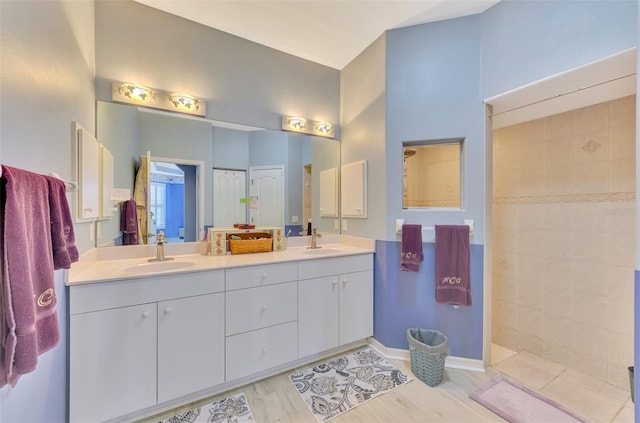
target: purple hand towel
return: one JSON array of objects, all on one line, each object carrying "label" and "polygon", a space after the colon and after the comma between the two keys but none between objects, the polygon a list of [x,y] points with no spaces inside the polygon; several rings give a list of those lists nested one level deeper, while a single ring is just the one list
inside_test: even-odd
[{"label": "purple hand towel", "polygon": [[401,258],[401,271],[414,272],[419,272],[420,262],[423,261],[422,236],[422,226],[419,224],[403,224],[402,229]]},{"label": "purple hand towel", "polygon": [[467,306],[471,305],[469,229],[468,225],[435,225],[435,261],[436,283],[436,302],[441,304],[460,305]]},{"label": "purple hand towel", "polygon": [[70,211],[66,196],[66,188],[64,182],[57,178],[49,176],[45,176],[48,184],[49,194],[49,203],[51,222],[51,233],[54,267],[55,270],[60,269],[69,269],[72,263],[78,261],[79,254],[76,246],[72,220]]},{"label": "purple hand towel", "polygon": [[121,208],[121,218],[120,227],[123,235],[122,236],[123,245],[138,245],[138,229],[137,206],[135,201],[131,199],[123,202]]},{"label": "purple hand towel", "polygon": [[0,187],[0,254],[2,274],[1,286],[2,312],[2,338],[0,342],[0,387],[8,383],[14,387],[20,376],[36,369],[38,356],[56,346],[59,341],[59,328],[57,316],[49,202],[49,192],[47,180],[44,176],[9,167],[4,165]]}]

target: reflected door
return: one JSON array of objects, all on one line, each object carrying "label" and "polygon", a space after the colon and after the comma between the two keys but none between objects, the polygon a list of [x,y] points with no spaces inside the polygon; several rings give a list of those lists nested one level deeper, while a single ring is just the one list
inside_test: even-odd
[{"label": "reflected door", "polygon": [[250,195],[255,201],[250,207],[250,222],[259,226],[269,226],[284,227],[284,166],[261,166],[250,168]]},{"label": "reflected door", "polygon": [[240,199],[246,197],[246,171],[236,170],[214,169],[213,174],[213,223],[215,227],[230,227],[237,223],[246,223],[246,204],[241,204]]}]

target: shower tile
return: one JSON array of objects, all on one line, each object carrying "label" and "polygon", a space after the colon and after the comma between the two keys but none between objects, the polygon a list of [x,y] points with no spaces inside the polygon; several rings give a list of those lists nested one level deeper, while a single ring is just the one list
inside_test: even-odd
[{"label": "shower tile", "polygon": [[566,367],[552,361],[544,359],[536,355],[524,351],[493,366],[498,371],[514,378],[526,385],[536,389],[540,389],[564,371]]},{"label": "shower tile", "polygon": [[605,128],[595,132],[589,132],[573,137],[574,153],[574,163],[578,163],[609,160],[609,130]]},{"label": "shower tile", "polygon": [[629,378],[628,367],[633,364],[633,361],[618,362],[614,361],[609,361],[608,376],[608,383],[626,392],[630,399],[630,383]]},{"label": "shower tile", "polygon": [[528,274],[527,276],[517,280],[517,293],[516,304],[521,307],[527,307],[538,311],[539,313],[542,309],[542,295],[541,282],[539,278],[531,278]]},{"label": "shower tile", "polygon": [[574,133],[578,134],[591,133],[608,127],[609,123],[609,107],[608,103],[601,103],[579,109],[574,111]]},{"label": "shower tile", "polygon": [[518,347],[521,351],[525,351],[530,352],[534,354],[541,355],[543,354],[543,346],[545,342],[543,338],[535,335],[524,332],[518,332]]},{"label": "shower tile", "polygon": [[586,262],[576,263],[574,267],[574,287],[577,292],[583,292],[589,295],[592,295],[606,297],[608,293],[608,284],[609,266],[593,261],[591,262]]},{"label": "shower tile", "polygon": [[567,405],[573,408],[581,414],[590,416],[596,422],[610,422],[616,415],[620,409],[621,405],[619,401],[608,396],[609,390],[609,386],[606,384],[586,375],[582,375],[572,370],[568,370],[542,389],[542,393],[559,402]]},{"label": "shower tile", "polygon": [[499,362],[504,360],[515,355],[516,353],[515,351],[507,348],[501,345],[492,342],[491,347],[491,362],[492,366]]},{"label": "shower tile", "polygon": [[606,277],[604,281],[606,288],[606,295],[611,303],[617,304],[622,302],[631,305],[634,294],[634,267],[630,266],[608,266],[606,268]]},{"label": "shower tile", "polygon": [[559,363],[572,363],[575,354],[567,344],[566,342],[560,342],[549,340],[547,337],[543,346],[543,352],[542,356],[549,360]]},{"label": "shower tile", "polygon": [[591,324],[595,327],[606,328],[606,324],[605,320],[607,313],[607,302],[606,298],[600,297],[584,291],[574,291],[572,294],[572,300],[574,305],[572,317],[576,322],[581,323]]},{"label": "shower tile", "polygon": [[609,361],[612,363],[624,363],[624,370],[626,371],[627,367],[633,364],[634,360],[634,343],[633,336],[627,333],[620,333],[609,330],[606,337],[607,341]]},{"label": "shower tile", "polygon": [[550,167],[545,169],[545,183],[547,186],[547,195],[564,195],[573,193],[575,189],[573,182],[574,175],[573,164],[569,164],[562,167]]},{"label": "shower tile", "polygon": [[631,233],[606,234],[604,250],[605,250],[604,261],[607,264],[612,265],[625,266],[634,263],[635,257],[634,258],[635,244],[635,234]]},{"label": "shower tile", "polygon": [[587,352],[574,350],[574,356],[571,362],[571,367],[576,370],[600,381],[607,381],[608,373],[608,363],[606,359],[602,359],[595,356],[590,348]]},{"label": "shower tile", "polygon": [[573,184],[575,193],[589,193],[608,192],[609,162],[605,160],[601,161],[583,162],[574,164]]},{"label": "shower tile", "polygon": [[631,233],[635,232],[635,221],[637,213],[637,208],[634,201],[627,201],[623,202],[611,202],[607,203],[606,216],[606,231],[609,233]]},{"label": "shower tile", "polygon": [[629,406],[623,406],[620,411],[613,421],[611,422],[614,423],[635,423],[634,408]]},{"label": "shower tile", "polygon": [[609,102],[609,125],[613,127],[623,124],[627,124],[630,122],[635,122],[636,118],[636,99],[635,95],[632,95],[613,100]]},{"label": "shower tile", "polygon": [[634,310],[633,301],[619,302],[606,302],[602,324],[607,329],[617,333],[626,334],[629,336],[633,336],[634,319]]},{"label": "shower tile", "polygon": [[[570,245],[570,259],[581,262],[592,262],[597,260],[602,254],[602,246],[605,240],[605,235],[600,233],[580,232],[572,232],[568,234]],[[585,224],[586,229],[590,227],[590,225]]]},{"label": "shower tile", "polygon": [[493,193],[494,197],[512,197],[518,195],[517,190],[517,185],[518,175],[519,171],[516,169],[512,170],[506,169],[496,169],[494,172],[494,176]]},{"label": "shower tile", "polygon": [[609,155],[609,159],[623,159],[633,157],[635,156],[635,121],[631,120],[620,125],[611,127],[609,131],[609,144],[610,142]]},{"label": "shower tile", "polygon": [[569,111],[567,112],[558,114],[547,117],[544,118],[544,139],[562,138],[571,136],[574,131],[574,111]]},{"label": "shower tile", "polygon": [[609,170],[609,192],[635,192],[635,158],[628,158],[626,159],[611,160]]},{"label": "shower tile", "polygon": [[574,157],[574,143],[573,139],[574,137],[569,134],[552,138],[548,138],[544,140],[544,165],[548,168],[563,168],[573,163]]},{"label": "shower tile", "polygon": [[586,351],[589,352],[591,357],[606,362],[608,358],[608,350],[606,347],[606,343],[609,335],[607,330],[603,328],[597,327],[590,323],[580,323],[576,322],[573,325],[572,348],[576,351],[582,352]]}]

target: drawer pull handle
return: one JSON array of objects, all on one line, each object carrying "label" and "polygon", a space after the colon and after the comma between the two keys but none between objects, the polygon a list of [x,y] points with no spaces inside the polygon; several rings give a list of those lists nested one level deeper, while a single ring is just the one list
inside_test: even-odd
[{"label": "drawer pull handle", "polygon": [[263,310],[261,311],[265,311],[269,308],[265,305],[262,305],[261,309]]},{"label": "drawer pull handle", "polygon": [[346,285],[348,281],[347,279],[342,279],[342,282],[343,286],[347,286]]},{"label": "drawer pull handle", "polygon": [[262,348],[262,353],[265,354],[268,352],[268,349],[265,347]]},{"label": "drawer pull handle", "polygon": [[335,280],[333,280],[332,283],[333,286],[336,286],[337,285],[337,281]]},{"label": "drawer pull handle", "polygon": [[267,279],[268,278],[268,274],[267,273],[263,273],[262,276],[263,279]]},{"label": "drawer pull handle", "polygon": [[150,315],[149,311],[145,311],[142,313],[142,317],[144,318],[148,318]]},{"label": "drawer pull handle", "polygon": [[164,311],[166,315],[167,314],[168,314],[172,312],[172,308],[170,307],[166,307]]}]

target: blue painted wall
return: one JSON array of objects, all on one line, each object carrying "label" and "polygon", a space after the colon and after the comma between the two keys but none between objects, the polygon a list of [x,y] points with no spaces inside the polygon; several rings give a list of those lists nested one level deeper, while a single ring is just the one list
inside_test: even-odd
[{"label": "blue painted wall", "polygon": [[433,243],[423,243],[424,260],[418,273],[402,272],[400,268],[400,243],[394,242],[377,241],[374,274],[375,281],[374,294],[374,338],[390,348],[408,349],[406,334],[407,328],[417,327],[439,330],[447,336],[452,355],[474,359],[482,359],[483,313],[483,245],[471,245],[470,254],[472,305],[468,307],[461,307],[456,309],[449,305],[437,304],[435,300],[435,249]]},{"label": "blue painted wall", "polygon": [[184,184],[165,184],[166,188],[166,194],[167,208],[165,235],[168,237],[178,238],[179,234],[179,228],[184,228]]}]

